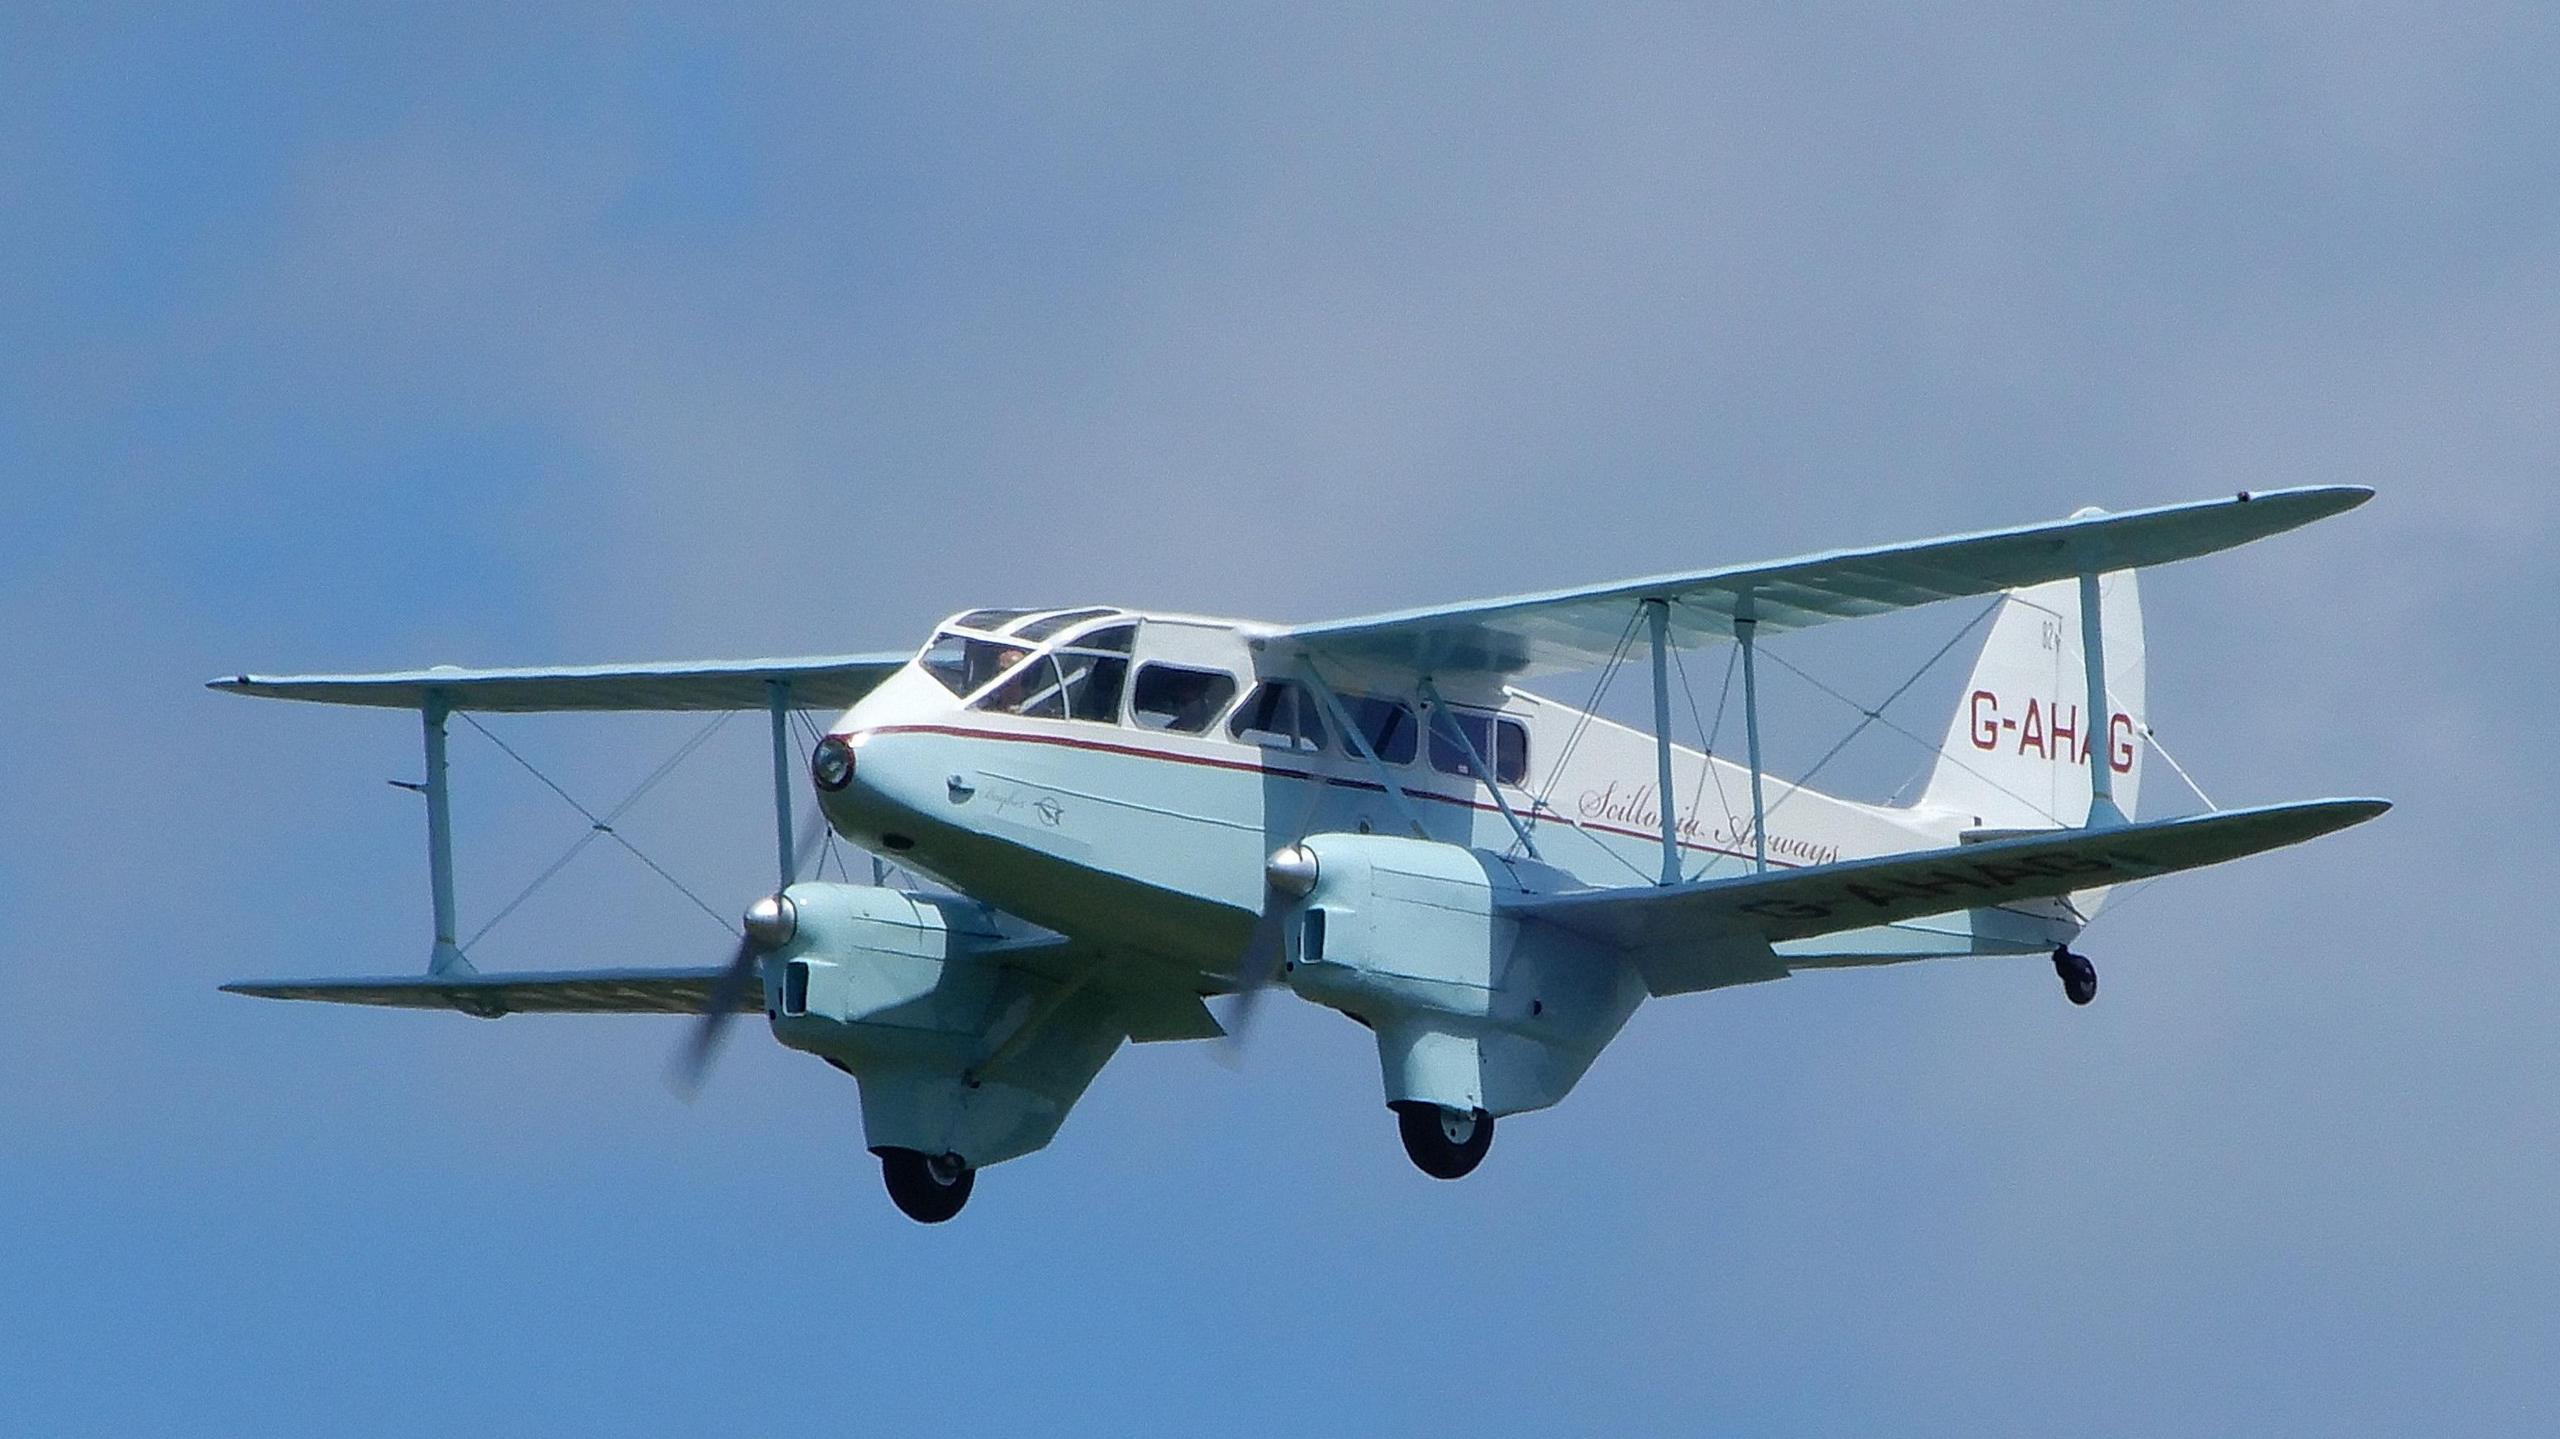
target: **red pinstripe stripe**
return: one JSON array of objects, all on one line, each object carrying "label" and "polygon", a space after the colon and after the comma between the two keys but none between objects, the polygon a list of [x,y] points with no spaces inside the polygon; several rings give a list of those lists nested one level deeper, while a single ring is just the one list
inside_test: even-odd
[{"label": "red pinstripe stripe", "polygon": [[[1023,734],[935,724],[884,725],[868,732],[875,735],[911,733],[1045,745],[1314,782],[1384,794],[1387,788],[1373,781],[1340,778],[1253,762],[1192,755],[1115,742],[1061,735]],[[1409,795],[1488,814],[1500,814],[1497,806],[1419,788],[1406,788]],[[1614,825],[1585,820],[1580,827],[1638,840],[1659,842],[1659,832],[1638,831]],[[1711,845],[1679,841],[1678,849],[1747,860],[1752,855]],[[1798,863],[1771,858],[1771,867],[1800,868]]]}]

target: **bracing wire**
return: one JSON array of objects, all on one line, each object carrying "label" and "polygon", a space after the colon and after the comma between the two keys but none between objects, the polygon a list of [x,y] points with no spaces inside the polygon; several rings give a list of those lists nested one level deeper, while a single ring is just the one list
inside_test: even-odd
[{"label": "bracing wire", "polygon": [[[1555,817],[1589,838],[1602,852],[1648,882],[1654,878],[1607,843],[1590,834],[1578,819],[1554,808],[1549,802],[1556,785],[1561,781],[1574,750],[1597,717],[1598,707],[1633,642],[1644,615],[1643,605],[1637,605],[1601,671],[1590,698],[1582,710],[1550,770],[1546,784],[1531,801],[1530,813],[1533,818],[1541,813]],[[1516,852],[1520,841],[1514,836],[1511,849]]]},{"label": "bracing wire", "polygon": [[[1703,760],[1699,785],[1693,791],[1690,804],[1692,814],[1701,807],[1705,790],[1711,782],[1715,788],[1729,833],[1739,831],[1739,819],[1725,790],[1716,758],[1715,743],[1720,731],[1724,708],[1740,653],[1738,646],[1729,650],[1727,667],[1714,728],[1710,729],[1699,712],[1695,691],[1687,676],[1677,648],[1671,650],[1673,662],[1679,673],[1682,691],[1701,739]],[[1711,856],[1704,864],[1713,864]]]},{"label": "bracing wire", "polygon": [[[890,875],[901,872],[882,857],[864,850],[841,837],[829,825],[823,835],[824,855],[833,860],[839,880],[848,884],[857,883],[851,875],[849,854],[862,854],[869,862],[871,874],[865,883],[886,888]],[[817,719],[811,711],[794,711],[802,725],[804,736],[813,748],[824,736]]]},{"label": "bracing wire", "polygon": [[[2159,755],[2209,812],[2219,812],[2221,808],[2192,778],[2188,772],[2162,744],[2149,726],[2145,724],[2141,731],[2144,740],[2155,754]],[[2136,881],[2123,887],[2110,897],[2105,907],[2090,923],[2118,912],[2137,897],[2146,893],[2164,876],[2154,876]]]},{"label": "bracing wire", "polygon": [[1550,768],[1550,775],[1533,802],[1543,809],[1564,773],[1572,753],[1596,717],[1599,704],[1632,643],[1644,612],[1640,605],[1632,615],[1614,646],[1597,679],[1592,695],[1580,712],[1563,748]]},{"label": "bracing wire", "polygon": [[611,839],[705,913],[727,933],[737,934],[735,924],[614,828],[614,822],[732,717],[727,711],[715,717],[606,816],[599,816],[466,710],[458,715],[590,823],[590,832],[475,933],[462,948],[465,952],[565,865],[597,834]]},{"label": "bracing wire", "polygon": [[2167,763],[2186,786],[2210,812],[2218,812],[2223,808],[2201,789],[2188,772],[2160,741],[2151,727],[2146,724],[2142,730],[2143,737],[2155,753]]},{"label": "bracing wire", "polygon": [[[832,858],[841,879],[850,884],[849,870],[839,846],[839,838],[831,824],[821,828],[819,859],[811,868],[811,879],[823,879],[825,863]],[[813,749],[824,737],[816,720],[806,710],[794,710],[792,716],[807,747]]]},{"label": "bracing wire", "polygon": [[[1710,756],[1716,754],[1722,725],[1729,711],[1733,683],[1739,668],[1740,650],[1738,645],[1729,649],[1727,669],[1720,688],[1716,717],[1708,733],[1707,750]],[[1738,827],[1738,815],[1732,798],[1722,784],[1721,769],[1711,760],[1708,767],[1718,792],[1719,804],[1729,827]]]},{"label": "bracing wire", "polygon": [[1785,793],[1767,807],[1772,817],[1870,724],[1879,724],[1966,770],[2050,819],[2054,818],[2044,806],[1973,770],[1969,765],[1887,717],[1884,713],[1970,633],[1997,611],[2004,597],[1996,597],[1943,644],[1875,707],[1865,706],[1786,659],[1764,648],[1760,653],[1820,691],[1857,711],[1862,718],[1800,777],[1791,783]]},{"label": "bracing wire", "polygon": [[[594,823],[551,864],[486,920],[460,948],[466,952],[553,878],[614,823],[712,737],[734,716],[724,711],[705,724],[635,786],[606,816],[602,826]],[[465,712],[462,717],[531,771],[531,765]],[[566,798],[565,792],[535,770],[536,777]]]}]

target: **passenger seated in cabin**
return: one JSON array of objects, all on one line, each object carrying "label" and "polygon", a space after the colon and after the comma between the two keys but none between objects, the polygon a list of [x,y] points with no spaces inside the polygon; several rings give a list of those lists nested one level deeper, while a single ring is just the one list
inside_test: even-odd
[{"label": "passenger seated in cabin", "polygon": [[1196,734],[1205,731],[1233,697],[1237,687],[1234,677],[1223,672],[1152,662],[1140,667],[1132,692],[1130,717],[1141,728]]}]

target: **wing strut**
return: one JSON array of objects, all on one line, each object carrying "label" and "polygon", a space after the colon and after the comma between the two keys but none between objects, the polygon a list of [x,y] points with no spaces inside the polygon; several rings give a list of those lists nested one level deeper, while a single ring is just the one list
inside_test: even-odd
[{"label": "wing strut", "polygon": [[1532,860],[1542,860],[1531,832],[1511,807],[1494,772],[1444,701],[1431,680],[1427,676],[1420,682],[1419,693],[1428,704],[1429,725],[1442,726],[1461,748],[1476,778],[1485,783],[1499,811],[1512,828],[1517,839]]},{"label": "wing strut", "polygon": [[1668,679],[1669,621],[1670,600],[1654,597],[1644,602],[1650,629],[1654,724],[1657,754],[1657,794],[1660,825],[1661,860],[1659,884],[1671,885],[1681,878],[1672,771],[1672,742],[1670,733]]},{"label": "wing strut", "polygon": [[1416,838],[1429,839],[1429,833],[1398,778],[1377,755],[1344,704],[1309,660],[1298,665],[1300,672],[1357,757],[1363,760],[1378,777],[1390,802]]},{"label": "wing strut", "polygon": [[793,828],[791,785],[791,757],[787,725],[791,688],[789,679],[773,678],[766,682],[771,725],[779,871],[778,892],[792,883],[797,873]]},{"label": "wing strut", "polygon": [[2100,560],[2097,543],[2085,542],[2078,547],[2083,568],[2078,578],[2087,702],[2085,726],[2092,733],[2086,738],[2092,793],[2085,827],[2097,828],[2121,825],[2128,821],[2112,797],[2112,712],[2108,695],[2099,582]]},{"label": "wing strut", "polygon": [[434,934],[428,973],[433,976],[474,972],[457,945],[449,790],[448,786],[446,722],[450,712],[449,695],[439,688],[426,690],[421,708],[424,737],[426,773],[424,792],[427,803],[431,892]]},{"label": "wing strut", "polygon": [[1764,775],[1757,701],[1755,647],[1757,623],[1754,591],[1746,589],[1737,597],[1733,629],[1739,647],[1743,682],[1747,748],[1753,815],[1754,872],[1765,873],[1768,867],[1765,822]]},{"label": "wing strut", "polygon": [[[1677,884],[1682,878],[1672,771],[1672,742],[1670,732],[1668,666],[1670,639],[1670,600],[1650,597],[1642,602],[1650,626],[1654,717],[1662,855],[1660,884]],[[1766,810],[1756,682],[1755,643],[1757,624],[1754,591],[1746,586],[1734,596],[1732,630],[1740,650],[1753,819],[1752,826],[1755,872],[1767,871]]]},{"label": "wing strut", "polygon": [[[450,691],[430,686],[420,695],[427,779],[419,788],[427,800],[429,864],[434,933],[428,972],[430,976],[469,975],[476,971],[458,944],[452,853],[452,831],[447,752],[447,722],[453,711]],[[765,680],[771,724],[779,886],[787,887],[797,875],[792,796],[793,756],[788,727],[792,686],[787,678]]]}]

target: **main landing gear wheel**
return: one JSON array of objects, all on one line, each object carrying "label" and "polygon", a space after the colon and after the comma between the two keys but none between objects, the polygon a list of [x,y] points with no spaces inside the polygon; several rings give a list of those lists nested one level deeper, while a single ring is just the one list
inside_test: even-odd
[{"label": "main landing gear wheel", "polygon": [[1458,1111],[1421,1101],[1396,1101],[1389,1106],[1396,1112],[1401,1139],[1412,1162],[1427,1175],[1444,1180],[1459,1179],[1473,1171],[1489,1151],[1495,1120],[1480,1110]]},{"label": "main landing gear wheel", "polygon": [[2053,954],[2053,963],[2068,999],[2075,1005],[2085,1006],[2093,1001],[2097,992],[2097,974],[2093,963],[2089,959],[2070,950],[2065,946],[2057,946]]},{"label": "main landing gear wheel", "polygon": [[885,1147],[875,1151],[881,1162],[884,1182],[892,1202],[911,1219],[924,1224],[942,1223],[954,1217],[964,1206],[974,1186],[975,1171],[955,1154],[929,1155],[913,1149]]}]

